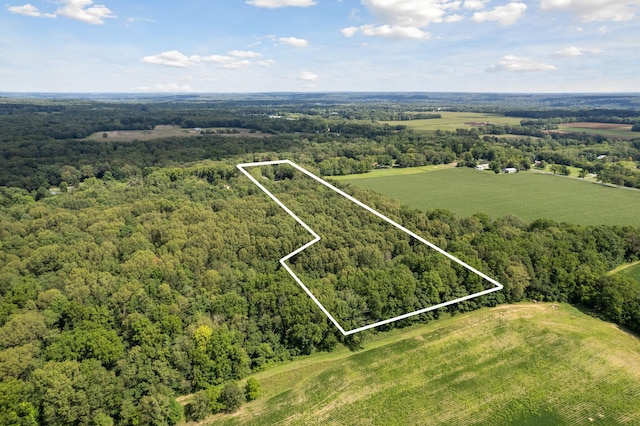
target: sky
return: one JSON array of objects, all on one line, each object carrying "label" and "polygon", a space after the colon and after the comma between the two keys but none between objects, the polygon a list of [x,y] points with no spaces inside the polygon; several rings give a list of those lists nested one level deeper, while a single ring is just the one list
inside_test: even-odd
[{"label": "sky", "polygon": [[458,92],[640,92],[640,0],[180,0],[26,0],[6,0],[0,11],[0,92],[130,92],[213,93],[367,91]]}]

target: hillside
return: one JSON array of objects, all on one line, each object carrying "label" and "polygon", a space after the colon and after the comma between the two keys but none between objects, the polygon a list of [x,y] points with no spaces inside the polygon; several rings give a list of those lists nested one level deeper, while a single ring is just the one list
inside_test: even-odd
[{"label": "hillside", "polygon": [[589,316],[566,304],[536,304],[508,305],[477,311],[388,334],[355,353],[345,351],[311,357],[257,374],[263,390],[263,396],[230,416],[219,415],[209,419],[217,424],[439,424],[552,425],[607,424],[638,424],[640,418],[640,340],[611,324]]}]

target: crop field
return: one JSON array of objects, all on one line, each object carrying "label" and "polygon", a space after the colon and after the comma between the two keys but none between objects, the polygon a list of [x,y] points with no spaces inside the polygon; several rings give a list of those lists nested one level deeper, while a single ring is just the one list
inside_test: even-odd
[{"label": "crop field", "polygon": [[441,130],[454,131],[460,128],[482,128],[482,126],[489,124],[501,124],[518,125],[522,119],[515,117],[509,117],[498,115],[480,113],[462,112],[439,112],[443,118],[437,119],[425,119],[401,121],[390,121],[382,122],[391,125],[404,125],[408,128],[417,131],[430,131]]},{"label": "crop field", "polygon": [[[99,141],[106,141],[129,142],[136,140],[141,141],[145,141],[167,137],[192,137],[201,135],[193,129],[187,128],[174,127],[170,125],[158,125],[152,130],[122,130],[118,131],[96,132],[84,139],[86,140]],[[265,135],[261,132],[251,133],[246,129],[228,129],[234,130],[238,133],[226,133],[226,129],[203,129],[212,131],[221,136],[232,137],[245,136],[262,137]],[[103,137],[105,132],[108,137]],[[222,132],[216,132],[219,130]]]},{"label": "crop field", "polygon": [[292,425],[326,424],[355,425],[412,425],[422,424],[445,425],[545,425],[640,424],[640,341],[611,324],[589,316],[568,305],[539,303],[502,306],[478,311],[376,336],[360,352],[352,353],[345,350],[314,356],[263,371],[255,376],[261,384],[262,396],[231,415],[215,415],[208,422],[229,425],[273,424]]},{"label": "crop field", "polygon": [[497,174],[465,168],[450,168],[433,172],[402,175],[394,175],[395,170],[391,170],[389,175],[367,178],[367,174],[353,178],[349,175],[339,180],[378,192],[414,208],[425,211],[433,209],[446,209],[463,216],[469,216],[480,211],[494,217],[513,215],[529,221],[541,218],[586,225],[610,224],[640,226],[640,190],[617,188],[570,178],[530,172],[511,174]]},{"label": "crop field", "polygon": [[565,125],[559,125],[559,132],[568,132],[583,133],[597,135],[601,135],[607,137],[629,139],[640,138],[640,133],[631,131],[632,125],[591,122],[576,122],[574,123],[568,123]]}]

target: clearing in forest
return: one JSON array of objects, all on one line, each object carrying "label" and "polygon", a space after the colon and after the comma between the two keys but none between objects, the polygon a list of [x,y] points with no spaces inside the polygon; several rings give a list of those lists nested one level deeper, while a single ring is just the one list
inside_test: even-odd
[{"label": "clearing in forest", "polygon": [[606,137],[624,139],[633,139],[639,137],[638,132],[631,132],[632,124],[603,123],[599,122],[574,122],[572,123],[566,123],[559,125],[557,131],[550,131],[550,133],[582,133]]},{"label": "clearing in forest", "polygon": [[[237,164],[238,169],[275,202],[312,236],[311,240],[280,259],[280,263],[343,335],[349,335],[491,293],[504,288],[501,284],[468,264],[415,233],[393,220],[289,160]],[[414,274],[422,274],[426,279],[416,282]],[[313,191],[295,193],[302,186]],[[456,283],[441,284],[445,279],[450,279]],[[353,229],[357,229],[358,235],[353,235]],[[316,197],[311,200],[310,193]]]},{"label": "clearing in forest", "polygon": [[206,134],[213,134],[226,137],[263,137],[268,136],[261,132],[251,132],[250,130],[241,128],[203,128],[197,130],[193,128],[183,128],[178,126],[168,125],[157,125],[151,130],[121,130],[101,132],[95,132],[83,140],[119,142],[147,141],[161,138],[176,137],[194,137],[201,136],[201,132],[209,132]]}]

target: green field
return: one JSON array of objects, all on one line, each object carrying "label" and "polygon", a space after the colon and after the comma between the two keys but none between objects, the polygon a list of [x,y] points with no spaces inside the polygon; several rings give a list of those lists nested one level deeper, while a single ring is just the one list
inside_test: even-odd
[{"label": "green field", "polygon": [[640,341],[611,324],[591,317],[570,306],[537,303],[502,306],[478,311],[382,335],[380,340],[367,344],[364,350],[354,353],[343,351],[309,357],[256,374],[262,388],[262,397],[245,405],[234,415],[218,415],[209,419],[209,423],[233,425],[295,424],[388,425],[541,425],[640,424]]},{"label": "green field", "polygon": [[441,130],[454,131],[460,128],[476,128],[483,129],[478,123],[483,123],[519,125],[521,120],[520,118],[489,114],[465,112],[438,112],[443,117],[439,119],[425,119],[401,121],[388,121],[382,122],[391,125],[403,125],[410,129],[417,131],[430,131]]},{"label": "green field", "polygon": [[446,209],[463,216],[468,216],[478,212],[486,213],[493,217],[512,215],[528,220],[543,218],[585,225],[610,224],[640,226],[640,191],[606,186],[570,178],[530,172],[511,174],[497,174],[465,168],[450,168],[432,172],[397,175],[394,169],[387,171],[387,176],[380,172],[376,178],[368,175],[342,177],[340,181],[376,191],[411,207],[425,211],[433,209]]},{"label": "green field", "polygon": [[[606,123],[587,123],[584,125],[580,125],[580,123],[575,123],[571,124],[558,126],[559,131],[562,132],[583,133],[593,135],[599,135],[612,138],[631,139],[640,137],[637,132],[631,132],[631,125],[617,126],[607,126]],[[602,124],[602,128],[598,128],[597,124]]]},{"label": "green field", "polygon": [[640,262],[635,262],[635,263],[619,271],[620,274],[626,276],[630,277],[636,280],[640,283]]}]

